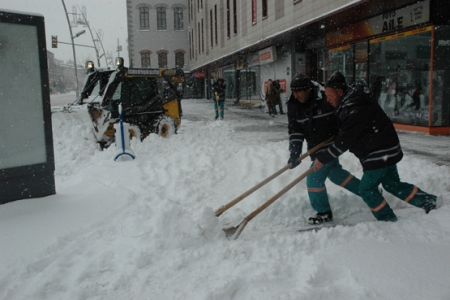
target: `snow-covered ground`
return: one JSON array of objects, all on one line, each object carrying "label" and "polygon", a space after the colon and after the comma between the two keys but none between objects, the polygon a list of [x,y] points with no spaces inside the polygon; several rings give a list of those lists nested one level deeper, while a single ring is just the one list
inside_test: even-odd
[{"label": "snow-covered ground", "polygon": [[[296,232],[312,213],[303,181],[252,220],[237,240],[227,240],[221,229],[233,225],[261,205],[309,167],[309,159],[294,170],[289,170],[216,218],[213,212],[284,166],[288,158],[287,123],[285,115],[271,118],[260,109],[237,107],[227,103],[224,122],[213,122],[213,103],[206,100],[183,100],[184,119],[178,134],[166,139],[151,135],[141,143],[134,140],[131,145],[138,158],[134,161],[114,162],[115,147],[100,152],[93,141],[90,126],[75,114],[55,113],[53,119],[57,194],[49,197],[11,202],[0,207],[0,299],[347,299],[450,299],[450,195],[449,138],[407,133],[400,134],[406,155],[398,165],[401,178],[441,197],[444,205],[426,215],[422,210],[410,207],[385,192],[386,199],[398,213],[399,221],[395,223],[376,223],[361,199],[330,183],[327,187],[336,220],[366,220],[352,227],[339,226],[314,232]],[[360,165],[353,155],[346,153],[341,158],[341,164],[359,178],[362,174]],[[51,98],[56,102],[66,95],[56,95]]]}]

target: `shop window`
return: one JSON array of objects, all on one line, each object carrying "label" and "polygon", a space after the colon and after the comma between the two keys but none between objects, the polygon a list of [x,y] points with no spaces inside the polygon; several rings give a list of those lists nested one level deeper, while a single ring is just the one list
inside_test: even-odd
[{"label": "shop window", "polygon": [[354,45],[354,52],[355,74],[355,79],[358,79],[362,81],[366,84],[369,84],[368,79],[368,41],[363,41],[365,42],[361,42]]},{"label": "shop window", "polygon": [[[435,42],[434,45],[434,62],[433,60],[434,71],[441,74],[440,78],[433,77],[438,83],[438,88],[436,93],[442,95],[440,108],[436,102],[435,93],[433,93],[433,112],[432,114],[433,124],[440,124],[443,126],[450,126],[450,26],[444,26],[442,25],[435,28],[434,37]],[[435,84],[432,88],[436,89]]]},{"label": "shop window", "polygon": [[396,123],[425,126],[430,125],[430,112],[434,105],[433,114],[436,113],[436,117],[431,121],[431,125],[440,126],[439,116],[441,112],[442,98],[442,84],[440,80],[446,73],[437,69],[430,75],[431,53],[431,42],[432,32],[431,26],[414,31],[407,32],[370,41],[370,78],[370,84],[377,101],[391,119]]},{"label": "shop window", "polygon": [[330,49],[329,54],[330,63],[329,67],[330,75],[337,71],[341,72],[345,76],[347,84],[353,83],[354,79],[354,68],[353,66],[354,62],[353,47],[349,45],[337,48]]}]

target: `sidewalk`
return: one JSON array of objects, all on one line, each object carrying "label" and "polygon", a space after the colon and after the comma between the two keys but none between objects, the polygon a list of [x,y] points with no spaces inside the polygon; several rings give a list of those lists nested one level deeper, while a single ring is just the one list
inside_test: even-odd
[{"label": "sidewalk", "polygon": [[[431,135],[420,133],[400,130],[402,131],[397,131],[404,154],[422,157],[426,157],[432,162],[438,165],[445,165],[450,166],[450,136],[438,135]],[[262,109],[259,104],[240,103],[236,104],[227,102],[228,109],[241,116],[246,116],[250,118],[259,118],[262,120],[270,120],[270,116],[266,113],[266,108]],[[270,129],[272,131],[278,128],[280,134],[287,137],[287,115],[279,115],[272,119],[279,125],[283,124],[286,127],[276,126]],[[285,105],[283,108],[286,113],[287,107]]]}]

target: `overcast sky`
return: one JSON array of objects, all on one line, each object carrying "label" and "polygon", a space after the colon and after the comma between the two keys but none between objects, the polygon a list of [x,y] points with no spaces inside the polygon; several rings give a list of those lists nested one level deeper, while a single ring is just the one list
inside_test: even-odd
[{"label": "overcast sky", "polygon": [[[72,6],[82,9],[85,5],[89,23],[95,37],[94,31],[102,30],[104,34],[103,37],[103,45],[106,52],[112,52],[113,57],[117,57],[117,44],[118,38],[123,51],[120,52],[120,56],[124,57],[126,66],[128,63],[128,55],[126,39],[127,39],[126,4],[126,0],[64,0],[68,12],[72,13]],[[70,43],[71,41],[68,23],[63,7],[62,0],[0,0],[0,9],[37,13],[43,15],[45,19],[47,49],[53,53],[56,59],[64,60],[73,59],[73,53],[71,45],[58,44],[58,48],[51,48],[51,35],[58,35],[58,41]],[[76,47],[76,52],[77,64],[83,64],[86,59],[92,59],[97,67],[97,61],[94,48]],[[72,28],[74,34],[86,29],[86,33],[75,39],[75,43],[83,45],[93,46],[93,42],[90,34],[88,28],[80,25]],[[105,59],[101,58],[101,66],[105,67]],[[73,14],[69,14],[70,22],[73,18]],[[104,52],[100,50],[100,55]]]}]

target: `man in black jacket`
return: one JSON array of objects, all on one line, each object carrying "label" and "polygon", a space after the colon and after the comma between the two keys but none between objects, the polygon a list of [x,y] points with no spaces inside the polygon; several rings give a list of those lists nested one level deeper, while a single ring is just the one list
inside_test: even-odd
[{"label": "man in black jacket", "polygon": [[[292,94],[287,104],[287,108],[290,157],[288,163],[292,164],[291,169],[299,165],[298,159],[301,154],[304,140],[306,139],[308,150],[338,133],[337,122],[334,112],[334,108],[326,100],[323,87],[302,74],[296,74],[291,83]],[[347,171],[343,169],[339,162],[338,157],[329,161],[320,171],[312,173],[307,176],[307,187],[311,205],[317,213],[316,216],[309,218],[309,223],[314,224],[318,224],[329,221],[333,219],[332,213],[325,184],[326,179],[329,178],[332,182],[345,188],[354,194],[359,195],[359,185],[360,181]],[[326,146],[311,155],[311,159],[314,160],[315,156],[322,151],[326,151]]]},{"label": "man in black jacket", "polygon": [[314,169],[319,170],[328,162],[333,160],[349,149],[361,162],[364,173],[360,184],[359,193],[368,206],[377,220],[384,221],[396,221],[397,217],[378,189],[380,183],[385,190],[406,202],[417,207],[423,208],[427,213],[431,210],[436,208],[437,197],[424,192],[414,185],[400,181],[396,164],[402,159],[403,155],[398,137],[392,122],[378,104],[372,100],[370,89],[361,81],[357,81],[349,87],[346,84],[345,77],[339,72],[335,72],[326,83],[325,90],[328,102],[335,107],[339,125],[339,133],[327,151],[323,151],[317,155],[314,164]]}]

